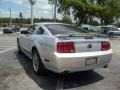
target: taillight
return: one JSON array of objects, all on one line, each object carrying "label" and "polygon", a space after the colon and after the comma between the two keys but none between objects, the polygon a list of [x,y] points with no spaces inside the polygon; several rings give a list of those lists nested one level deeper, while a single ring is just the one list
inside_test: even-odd
[{"label": "taillight", "polygon": [[111,49],[110,48],[110,43],[107,41],[103,41],[101,46],[101,50],[104,51]]},{"label": "taillight", "polygon": [[57,52],[62,53],[75,53],[75,51],[74,42],[58,42],[57,45]]}]

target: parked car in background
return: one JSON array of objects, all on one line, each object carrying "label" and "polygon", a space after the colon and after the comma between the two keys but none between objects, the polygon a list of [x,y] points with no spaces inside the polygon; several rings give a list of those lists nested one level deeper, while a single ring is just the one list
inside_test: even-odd
[{"label": "parked car in background", "polygon": [[100,30],[99,26],[91,26],[93,27],[92,31],[98,33],[100,33],[101,28]]},{"label": "parked car in background", "polygon": [[112,25],[108,25],[106,26],[116,28],[116,26]]},{"label": "parked car in background", "polygon": [[81,26],[79,26],[90,32],[93,32],[93,26],[88,24],[81,24]]},{"label": "parked car in background", "polygon": [[3,33],[8,33],[19,32],[20,31],[20,27],[18,26],[14,26],[16,27],[6,27],[3,29]]},{"label": "parked car in background", "polygon": [[107,33],[109,36],[120,35],[120,30],[117,28],[111,28]]},{"label": "parked car in background", "polygon": [[91,34],[87,31],[71,25],[58,23],[37,23],[30,26],[26,32],[26,30],[22,31],[21,32],[20,36],[17,39],[17,44],[18,52],[20,53],[22,52],[28,56],[33,62],[33,68],[35,72],[35,73],[40,74],[38,73],[42,74],[45,70],[46,69],[53,71],[57,73],[61,73],[65,72],[69,73],[72,72],[85,71],[97,68],[103,68],[107,67],[111,59],[112,55],[112,51],[110,47],[110,43],[108,38],[100,37],[101,36]]},{"label": "parked car in background", "polygon": [[111,30],[111,27],[107,26],[100,26],[101,30],[100,33],[105,34],[107,34],[108,31]]},{"label": "parked car in background", "polygon": [[15,29],[18,33],[19,32],[21,27],[17,25],[16,24]]},{"label": "parked car in background", "polygon": [[3,33],[13,33],[14,32],[14,28],[12,27],[6,27],[3,29]]},{"label": "parked car in background", "polygon": [[120,28],[117,29],[120,30]]}]

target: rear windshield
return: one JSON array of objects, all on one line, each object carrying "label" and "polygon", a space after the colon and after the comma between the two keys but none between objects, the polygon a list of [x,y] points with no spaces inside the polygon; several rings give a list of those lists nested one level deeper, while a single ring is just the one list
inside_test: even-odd
[{"label": "rear windshield", "polygon": [[54,35],[61,34],[75,34],[84,33],[88,33],[88,31],[86,30],[81,29],[75,26],[69,25],[55,24],[49,24],[45,25],[48,30]]}]

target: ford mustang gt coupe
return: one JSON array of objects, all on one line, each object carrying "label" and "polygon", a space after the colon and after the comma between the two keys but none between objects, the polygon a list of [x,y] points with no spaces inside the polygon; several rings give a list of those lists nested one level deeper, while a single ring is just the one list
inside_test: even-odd
[{"label": "ford mustang gt coupe", "polygon": [[44,72],[46,70],[50,70],[57,73],[62,73],[67,72],[69,73],[74,72],[85,71],[94,69],[99,68],[104,68],[108,66],[112,57],[112,51],[110,47],[110,44],[109,39],[99,35],[89,33],[85,30],[72,25],[60,23],[35,23],[28,28],[28,30],[21,31],[21,33],[19,37],[17,39],[17,44],[18,52],[21,53],[21,52],[28,56],[32,61],[33,63],[33,68],[35,72],[35,73],[39,74]]}]

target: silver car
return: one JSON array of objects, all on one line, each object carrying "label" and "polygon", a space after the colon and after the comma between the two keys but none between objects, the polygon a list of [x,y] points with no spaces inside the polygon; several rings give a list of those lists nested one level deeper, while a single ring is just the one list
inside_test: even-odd
[{"label": "silver car", "polygon": [[22,52],[28,56],[33,62],[33,67],[34,71],[38,74],[42,73],[47,69],[55,72],[58,73],[68,72],[68,73],[72,72],[85,71],[98,68],[102,68],[107,67],[111,59],[112,55],[112,51],[110,47],[109,39],[96,35],[90,34],[86,31],[71,25],[58,23],[37,23],[30,26],[27,31],[21,31],[21,33],[19,37],[17,38],[17,42],[18,52],[20,53]]},{"label": "silver car", "polygon": [[107,33],[110,35],[120,35],[120,30],[117,28],[111,28]]}]

